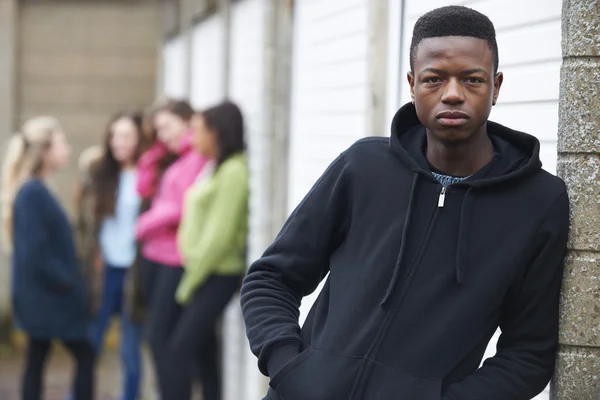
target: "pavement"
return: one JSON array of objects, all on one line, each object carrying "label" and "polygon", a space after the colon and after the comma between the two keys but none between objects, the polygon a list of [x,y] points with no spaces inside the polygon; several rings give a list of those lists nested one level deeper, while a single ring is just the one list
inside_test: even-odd
[{"label": "pavement", "polygon": [[[121,400],[122,376],[122,366],[119,351],[119,322],[114,320],[105,340],[105,349],[98,363],[96,373],[96,383],[97,395],[95,400]],[[0,400],[20,400],[19,392],[24,360],[24,351],[27,341],[23,333],[15,332],[12,339],[13,345],[9,346],[0,344]],[[73,362],[64,348],[58,343],[53,346],[46,368],[44,400],[66,400],[71,387],[71,381],[73,374]],[[148,349],[144,346],[143,357],[143,380],[140,400],[159,400],[154,381],[153,367]],[[202,400],[200,393],[201,386],[197,383],[194,388],[193,400]]]},{"label": "pavement", "polygon": [[[46,371],[44,400],[65,400],[70,389],[73,369],[73,363],[68,354],[57,343],[53,349]],[[0,400],[20,400],[19,393],[21,374],[23,367],[23,350],[5,348],[0,350]],[[120,400],[121,384],[121,364],[118,352],[112,350],[103,355],[98,366],[96,379],[97,395],[96,400]],[[146,352],[144,373],[145,371],[142,400],[157,400],[154,389],[152,372]]]}]

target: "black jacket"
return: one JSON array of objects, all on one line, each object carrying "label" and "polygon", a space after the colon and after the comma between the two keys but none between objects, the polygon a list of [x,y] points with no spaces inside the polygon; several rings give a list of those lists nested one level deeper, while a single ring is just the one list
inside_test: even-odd
[{"label": "black jacket", "polygon": [[[425,133],[412,104],[400,109],[393,121],[391,138],[369,138],[359,141],[336,159],[288,219],[275,241],[251,267],[242,288],[242,306],[252,350],[259,358],[260,370],[271,377],[268,398],[288,400],[529,400],[544,389],[553,372],[558,326],[558,302],[569,223],[568,197],[562,181],[541,169],[538,141],[533,137],[488,121],[487,129],[497,151],[493,161],[465,182],[453,184],[445,192],[431,173],[424,155]],[[313,292],[329,272],[328,279],[302,330],[298,323],[301,298]],[[496,356],[479,368],[487,344],[499,325],[503,331]]]}]

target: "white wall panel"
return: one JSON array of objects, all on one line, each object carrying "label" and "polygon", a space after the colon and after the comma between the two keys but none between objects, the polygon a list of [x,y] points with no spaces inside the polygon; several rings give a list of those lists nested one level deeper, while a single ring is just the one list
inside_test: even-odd
[{"label": "white wall panel", "polygon": [[[250,167],[250,215],[248,247],[248,259],[254,260],[259,258],[271,239],[265,232],[269,229],[268,217],[270,210],[268,199],[270,194],[265,191],[264,181],[269,176],[265,160],[269,158],[270,144],[265,132],[265,81],[264,77],[265,57],[265,30],[266,0],[243,0],[233,4],[231,11],[230,44],[229,96],[241,109],[244,115]],[[266,392],[264,381],[257,367],[257,360],[250,351],[244,328],[238,297],[236,297],[226,312],[224,335],[226,339],[224,367],[225,371],[224,400],[261,399]]]},{"label": "white wall panel", "polygon": [[[290,212],[299,203],[326,168],[338,155],[358,139],[367,135],[367,110],[368,82],[367,78],[368,0],[330,0],[326,1],[298,0],[295,4],[295,22],[293,72],[292,119],[290,149],[289,208]],[[305,318],[320,288],[314,294],[304,299],[301,309],[301,322]]]},{"label": "white wall panel", "polygon": [[170,40],[164,44],[162,53],[163,61],[163,95],[175,98],[183,98],[187,97],[188,89],[186,86],[187,62],[187,54],[186,37],[179,36]]},{"label": "white wall panel", "polygon": [[214,105],[222,101],[225,95],[224,90],[225,69],[224,60],[224,24],[221,16],[214,15],[199,23],[194,29],[192,33],[192,57],[191,66],[192,70],[191,81],[191,91],[190,100],[194,108],[201,109]]}]

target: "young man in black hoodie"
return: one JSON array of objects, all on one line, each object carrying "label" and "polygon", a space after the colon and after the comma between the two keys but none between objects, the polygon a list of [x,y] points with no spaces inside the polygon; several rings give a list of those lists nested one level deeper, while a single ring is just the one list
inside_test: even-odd
[{"label": "young man in black hoodie", "polygon": [[[487,120],[502,85],[494,26],[486,16],[465,7],[453,6],[434,10],[416,21],[411,49],[411,70],[408,77],[414,102],[401,108],[393,120],[391,138],[369,138],[359,141],[336,159],[292,214],[275,241],[251,267],[242,289],[242,306],[252,350],[258,356],[260,370],[271,378],[267,400],[529,400],[543,390],[552,374],[557,343],[558,301],[568,230],[568,199],[563,182],[541,169],[538,139]],[[329,273],[327,280],[302,329],[298,324],[301,299],[313,291]],[[502,331],[496,356],[479,366],[485,349],[498,326]]]}]

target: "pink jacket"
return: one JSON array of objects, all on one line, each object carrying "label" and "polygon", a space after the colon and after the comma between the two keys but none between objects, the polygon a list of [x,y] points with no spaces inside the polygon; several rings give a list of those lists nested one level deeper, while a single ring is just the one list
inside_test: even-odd
[{"label": "pink jacket", "polygon": [[208,161],[192,149],[191,142],[191,134],[187,133],[183,140],[179,152],[179,158],[164,172],[157,192],[153,185],[157,171],[156,163],[169,151],[163,144],[158,143],[146,152],[140,159],[138,163],[138,179],[137,190],[142,198],[153,198],[150,209],[138,217],[136,229],[136,238],[142,242],[142,253],[144,257],[153,262],[170,266],[181,266],[182,261],[177,248],[176,237],[181,217],[185,192],[193,184],[197,177]]}]

